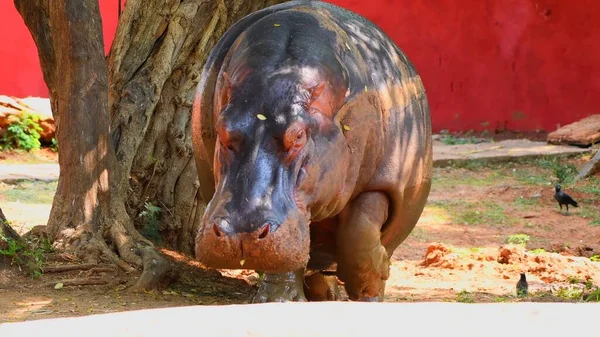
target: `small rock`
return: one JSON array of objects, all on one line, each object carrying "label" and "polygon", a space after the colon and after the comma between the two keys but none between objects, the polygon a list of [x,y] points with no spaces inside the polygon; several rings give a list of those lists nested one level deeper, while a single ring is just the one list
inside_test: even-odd
[{"label": "small rock", "polygon": [[523,261],[525,257],[525,251],[524,247],[517,245],[506,245],[499,247],[497,262],[501,264],[511,264],[518,263]]},{"label": "small rock", "polygon": [[427,248],[425,255],[425,259],[421,265],[426,267],[434,264],[438,264],[442,261],[443,257],[447,255],[451,251],[448,247],[441,243],[431,243]]}]

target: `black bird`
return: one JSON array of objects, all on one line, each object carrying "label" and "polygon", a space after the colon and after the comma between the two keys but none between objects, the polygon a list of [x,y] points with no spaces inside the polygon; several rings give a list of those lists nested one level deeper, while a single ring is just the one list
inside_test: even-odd
[{"label": "black bird", "polygon": [[562,206],[566,204],[566,212],[568,215],[569,205],[575,206],[573,207],[578,207],[578,203],[570,196],[562,191],[561,189],[561,185],[557,184],[555,187],[555,191],[554,198],[559,204],[560,208],[560,212],[562,212]]},{"label": "black bird", "polygon": [[517,283],[516,288],[517,296],[519,297],[523,296],[527,296],[528,292],[528,284],[527,282],[525,273],[521,273],[520,275],[520,279]]}]

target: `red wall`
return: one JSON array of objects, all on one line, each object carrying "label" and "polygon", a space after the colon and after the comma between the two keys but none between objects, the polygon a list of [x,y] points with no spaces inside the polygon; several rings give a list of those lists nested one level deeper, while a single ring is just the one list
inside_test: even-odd
[{"label": "red wall", "polygon": [[[48,91],[41,72],[36,46],[21,17],[14,6],[13,0],[0,0],[0,95],[7,95],[19,97],[35,96],[48,97]],[[99,0],[100,9],[103,20],[103,31],[106,53],[110,48],[110,44],[115,36],[118,13],[118,0]]]},{"label": "red wall", "polygon": [[[334,3],[355,11],[374,21],[397,42],[415,64],[424,81],[430,102],[434,131],[442,129],[458,130],[507,128],[524,131],[540,129],[549,131],[593,113],[600,113],[600,70],[600,0],[578,0],[576,5],[568,6],[565,0],[463,0],[460,8],[455,0],[329,0]],[[0,55],[0,93],[18,96],[47,95],[39,67],[35,46],[11,0],[0,1],[0,41],[2,48]],[[105,26],[104,32],[107,51],[116,27],[117,0],[99,0]]]}]

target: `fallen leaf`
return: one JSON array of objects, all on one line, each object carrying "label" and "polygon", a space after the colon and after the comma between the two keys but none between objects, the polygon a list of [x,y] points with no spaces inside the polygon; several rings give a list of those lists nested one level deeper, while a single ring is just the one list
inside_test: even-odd
[{"label": "fallen leaf", "polygon": [[54,287],[54,289],[59,289],[63,288],[64,284],[63,286],[63,283],[59,283],[61,282],[57,283]]},{"label": "fallen leaf", "polygon": [[274,24],[275,27],[279,27],[281,25],[277,23]]},{"label": "fallen leaf", "polygon": [[256,115],[259,120],[264,120],[262,121],[266,120],[266,116],[265,116],[262,114],[258,114]]},{"label": "fallen leaf", "polygon": [[245,263],[245,261],[243,258],[240,262],[240,264],[242,267]]},{"label": "fallen leaf", "polygon": [[350,131],[350,127],[347,125],[343,125],[343,129],[347,131]]}]

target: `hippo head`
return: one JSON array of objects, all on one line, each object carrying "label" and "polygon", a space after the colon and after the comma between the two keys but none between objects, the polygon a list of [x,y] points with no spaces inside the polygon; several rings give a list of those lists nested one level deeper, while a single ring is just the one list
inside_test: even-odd
[{"label": "hippo head", "polygon": [[240,79],[223,72],[217,84],[214,118],[218,138],[216,143],[214,160],[215,192],[205,211],[196,239],[196,259],[213,268],[234,269],[242,268],[273,272],[286,272],[305,267],[309,258],[310,222],[315,217],[315,213],[324,214],[330,206],[322,201],[334,199],[343,184],[344,174],[336,171],[330,157],[342,155],[347,146],[339,127],[335,126],[331,117],[333,109],[341,103],[328,81],[321,80],[316,72],[305,74],[290,70],[275,72],[266,76],[257,71],[246,74]]}]

